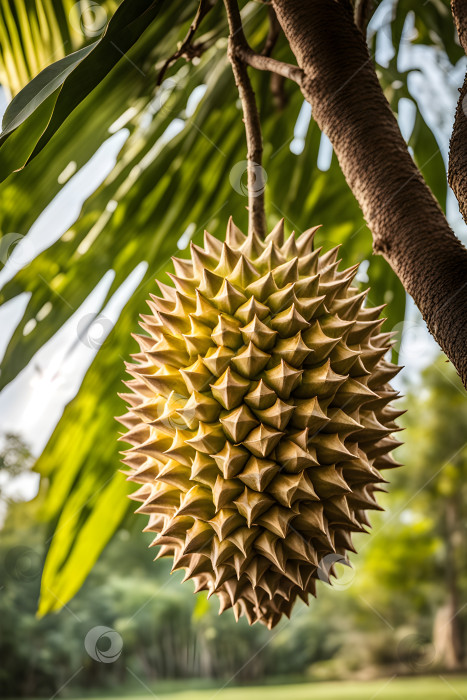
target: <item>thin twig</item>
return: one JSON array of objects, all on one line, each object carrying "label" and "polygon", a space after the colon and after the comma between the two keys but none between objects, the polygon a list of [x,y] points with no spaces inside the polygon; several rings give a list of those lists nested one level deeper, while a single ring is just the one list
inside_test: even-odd
[{"label": "thin twig", "polygon": [[158,87],[162,82],[166,72],[170,66],[180,58],[186,55],[189,59],[199,55],[202,51],[202,46],[192,45],[191,42],[203,19],[214,6],[217,0],[200,0],[197,12],[185,37],[174,54],[166,60],[159,72],[156,84]]},{"label": "thin twig", "polygon": [[247,45],[239,44],[234,47],[235,54],[245,63],[257,69],[276,73],[295,82],[300,86],[303,75],[303,71],[298,67],[255,52]]},{"label": "thin twig", "polygon": [[247,143],[249,233],[255,233],[264,239],[267,231],[264,201],[264,175],[262,167],[262,154],[263,148],[260,121],[255,96],[248,74],[246,65],[237,52],[238,46],[248,47],[244,33],[239,9],[236,0],[224,0],[228,19],[230,32],[228,53],[242,105]]}]

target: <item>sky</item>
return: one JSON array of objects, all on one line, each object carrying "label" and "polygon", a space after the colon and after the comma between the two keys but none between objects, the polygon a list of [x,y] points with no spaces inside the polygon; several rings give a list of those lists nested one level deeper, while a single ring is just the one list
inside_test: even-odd
[{"label": "sky", "polygon": [[[114,295],[88,333],[85,342],[79,342],[92,314],[98,309],[111,283],[113,274],[110,270],[82,305],[56,335],[38,352],[29,365],[0,395],[0,433],[11,431],[22,435],[35,455],[40,454],[67,404],[77,392],[86,371],[102,342],[145,272],[145,266],[140,264]],[[124,120],[131,116],[125,113],[109,130],[109,137],[89,162],[78,172],[71,162],[60,176],[65,183],[59,194],[41,215],[0,272],[0,285],[13,276],[16,270],[64,234],[77,217],[83,203],[112,170],[119,152],[128,135]],[[400,54],[400,70],[420,69],[410,77],[410,90],[417,95],[427,122],[435,130],[446,164],[449,140],[457,96],[457,87],[462,84],[466,66],[461,60],[455,70],[448,70],[437,61],[433,50],[410,45],[407,40],[412,30],[407,26],[404,47]],[[398,388],[402,389],[407,383],[416,381],[420,371],[437,357],[438,348],[429,335],[414,304],[409,300],[399,362],[405,366],[397,380]],[[0,306],[0,328],[5,329],[0,341],[1,357],[27,303],[27,294]],[[10,482],[9,487],[11,497],[30,498],[36,493],[37,475],[29,474]],[[312,112],[305,102],[295,127],[295,137],[290,146],[294,152],[300,152]],[[467,241],[467,230],[458,211],[457,203],[451,192],[448,203],[448,219],[459,237]],[[405,100],[401,106],[400,123],[402,133],[407,140],[412,130],[414,116],[410,102]],[[380,32],[377,48],[378,62],[383,63],[391,58],[391,42],[384,32]],[[326,170],[329,166],[332,150],[328,140],[323,136],[318,161],[320,169]],[[389,3],[385,0],[379,8],[372,21],[374,27],[383,27]],[[202,85],[191,99],[190,111],[194,110],[203,92]],[[189,244],[189,232],[181,233],[179,248]],[[178,131],[180,127],[175,121],[167,134],[167,140]],[[6,106],[5,97],[0,95],[0,114]],[[365,264],[359,272],[361,281],[365,281]]]}]

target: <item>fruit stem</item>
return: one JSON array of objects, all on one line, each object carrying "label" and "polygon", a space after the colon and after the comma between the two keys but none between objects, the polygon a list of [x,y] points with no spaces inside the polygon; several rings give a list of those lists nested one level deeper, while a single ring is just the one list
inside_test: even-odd
[{"label": "fruit stem", "polygon": [[246,64],[239,55],[238,49],[248,47],[244,33],[239,8],[236,0],[224,0],[230,29],[228,55],[241,101],[246,134],[247,148],[247,155],[249,234],[254,233],[264,239],[267,233],[266,219],[264,201],[265,178],[262,166],[262,154],[263,150],[260,120],[254,92],[249,78]]}]

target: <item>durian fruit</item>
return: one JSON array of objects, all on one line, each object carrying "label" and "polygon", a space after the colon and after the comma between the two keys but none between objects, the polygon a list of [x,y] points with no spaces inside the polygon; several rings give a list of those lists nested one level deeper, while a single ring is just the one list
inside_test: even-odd
[{"label": "durian fruit", "polygon": [[402,412],[387,405],[398,395],[387,382],[400,370],[384,358],[391,345],[391,333],[381,333],[380,307],[364,307],[365,294],[352,285],[357,266],[339,272],[338,247],[323,254],[312,246],[316,227],[284,241],[283,221],[262,242],[255,234],[246,236],[229,220],[225,244],[205,232],[205,249],[191,244],[191,260],[173,259],[176,274],[169,274],[174,286],[159,283],[162,297],[150,295],[150,314],[141,317],[145,335],[135,336],[141,349],[127,369],[133,380],[125,382],[131,393],[121,395],[129,405],[129,412],[119,419],[128,430],[122,439],[132,445],[122,461],[130,468],[128,479],[142,485],[132,497],[143,504],[136,511],[150,516],[146,530],[158,534],[152,544],[160,546],[157,557],[173,557],[173,569],[185,569],[185,579],[194,580],[195,592],[205,590],[220,597],[220,612],[232,606],[236,616],[245,615],[251,624],[259,620],[271,629],[284,614],[289,615],[296,599],[315,595],[316,580],[336,573],[322,563],[330,553],[345,557],[353,550],[352,533],[366,531],[368,510],[379,509],[375,496],[383,481],[380,471],[397,466],[390,453],[399,443],[390,434],[398,429],[394,421]]}]

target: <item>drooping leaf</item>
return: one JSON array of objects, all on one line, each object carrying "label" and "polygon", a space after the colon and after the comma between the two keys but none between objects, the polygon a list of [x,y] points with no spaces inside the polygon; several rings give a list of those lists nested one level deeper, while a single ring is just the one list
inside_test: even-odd
[{"label": "drooping leaf", "polygon": [[[0,181],[4,180],[12,171],[20,169],[40,152],[71,113],[93,90],[125,55],[163,8],[166,0],[154,0],[149,4],[144,0],[123,0],[110,21],[103,35],[99,40],[45,69],[35,78],[16,96],[5,114],[4,129],[0,135],[0,151],[8,146],[7,141],[15,131],[20,131],[15,146],[21,139],[22,147],[19,152],[14,148],[9,148],[8,168],[0,171]],[[29,129],[29,122],[40,108],[40,119],[34,118],[34,129]]]},{"label": "drooping leaf", "polygon": [[[90,494],[89,490],[77,488],[65,505],[56,526],[54,537],[48,553],[42,577],[41,587],[42,593],[38,612],[39,616],[60,608],[76,594],[106,545],[121,523],[130,506],[128,484],[116,473],[108,482]],[[73,540],[73,547],[68,557],[70,540]]]},{"label": "drooping leaf", "polygon": [[47,67],[34,78],[28,84],[9,104],[2,119],[2,130],[0,136],[0,145],[6,140],[7,136],[31,116],[37,108],[60,88],[70,74],[95,47],[97,42],[92,43],[67,56]]},{"label": "drooping leaf", "polygon": [[[2,236],[14,231],[24,237],[33,224],[63,187],[62,173],[71,165],[76,173],[109,137],[109,128],[124,115],[129,114],[122,125],[131,132],[141,115],[154,97],[155,70],[153,66],[171,51],[176,44],[180,29],[176,23],[181,14],[185,18],[196,5],[194,1],[181,7],[175,3],[154,22],[128,54],[128,60],[120,61],[110,73],[70,115],[63,128],[59,129],[45,151],[41,152],[21,173],[14,173],[0,186],[0,231]],[[4,151],[0,148],[0,172],[8,169]]]},{"label": "drooping leaf", "polygon": [[105,26],[107,17],[115,11],[117,4],[114,0],[102,0],[92,3],[91,9],[87,0],[17,0],[13,3],[6,0],[0,3],[0,82],[10,95],[15,95],[33,78],[52,62],[72,53],[102,32]]}]

